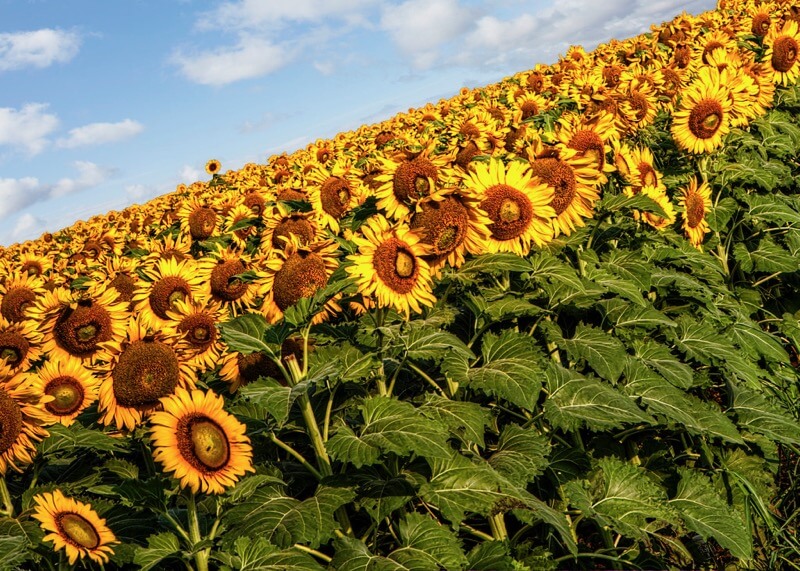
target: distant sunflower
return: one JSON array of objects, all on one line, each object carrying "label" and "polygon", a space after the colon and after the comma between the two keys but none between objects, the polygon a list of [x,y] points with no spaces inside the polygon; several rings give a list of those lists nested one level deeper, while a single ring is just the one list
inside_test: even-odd
[{"label": "distant sunflower", "polygon": [[730,91],[726,86],[713,80],[718,74],[701,75],[684,90],[678,110],[673,113],[672,135],[679,147],[696,154],[709,153],[722,145],[723,138],[730,130],[730,114],[732,106]]},{"label": "distant sunflower", "polygon": [[576,150],[563,147],[558,147],[556,156],[545,155],[531,158],[531,172],[550,188],[553,193],[549,205],[556,212],[552,222],[555,237],[559,234],[569,235],[577,228],[585,225],[583,219],[592,217],[595,202],[599,199],[599,192],[600,171],[596,168],[594,159],[586,156],[578,158]]},{"label": "distant sunflower", "polygon": [[411,219],[410,228],[422,237],[422,242],[430,246],[431,252],[428,260],[432,271],[435,275],[446,263],[455,269],[463,264],[467,253],[480,254],[485,252],[486,244],[490,234],[489,227],[492,223],[484,211],[480,209],[480,198],[452,191],[441,201],[431,201],[424,203]]},{"label": "distant sunflower", "polygon": [[553,230],[550,221],[556,214],[549,204],[553,197],[553,190],[537,178],[533,177],[531,172],[525,163],[518,161],[512,161],[506,166],[501,160],[493,159],[488,164],[484,163],[477,165],[464,181],[466,186],[480,201],[480,208],[485,212],[490,221],[488,228],[490,234],[487,244],[487,252],[512,252],[522,256],[527,255],[532,244],[542,246],[552,240]]},{"label": "distant sunflower", "polygon": [[138,280],[132,299],[136,311],[140,316],[145,326],[155,329],[160,329],[167,325],[170,319],[168,311],[174,307],[176,302],[180,300],[189,300],[199,293],[203,286],[203,278],[193,259],[177,260],[173,258],[161,258],[152,262],[141,271],[147,278]]},{"label": "distant sunflower", "polygon": [[224,400],[213,392],[207,391],[177,389],[173,396],[162,399],[164,410],[154,413],[150,419],[154,459],[162,465],[164,471],[172,474],[180,483],[181,487],[212,494],[220,494],[234,485],[245,473],[254,471],[252,464],[252,448],[244,425],[223,409]]},{"label": "distant sunflower", "polygon": [[225,349],[224,344],[217,331],[216,326],[227,320],[228,313],[219,301],[208,298],[198,298],[192,301],[186,300],[177,301],[173,308],[168,311],[170,322],[167,332],[177,337],[177,350],[186,356],[187,365],[197,368],[201,371],[214,369]]},{"label": "distant sunflower", "polygon": [[[330,276],[338,266],[336,243],[331,240],[314,243],[303,246],[296,237],[290,237],[283,250],[276,250],[273,257],[264,263],[266,276],[262,286],[265,294],[262,311],[271,322],[275,323],[281,320],[285,311],[303,298],[308,298],[326,285]],[[327,312],[323,312],[318,318],[324,319]],[[328,309],[333,309],[329,304]]]},{"label": "distant sunflower", "polygon": [[339,233],[339,220],[354,208],[361,203],[364,197],[364,189],[360,178],[361,172],[357,169],[346,159],[338,158],[331,163],[316,165],[306,175],[308,197],[321,225],[330,228],[332,232]]},{"label": "distant sunflower", "polygon": [[361,228],[363,236],[356,236],[352,239],[359,246],[359,252],[348,257],[354,263],[345,270],[357,280],[359,292],[366,297],[375,296],[379,307],[393,307],[399,312],[408,316],[411,311],[422,313],[422,306],[432,306],[436,299],[432,292],[430,268],[424,258],[430,251],[404,222],[392,227],[383,215],[375,215]]},{"label": "distant sunflower", "polygon": [[64,496],[60,489],[53,492],[46,492],[33,497],[36,507],[31,517],[39,521],[42,529],[50,533],[44,536],[44,541],[53,541],[55,551],[65,550],[70,565],[74,565],[78,559],[87,557],[99,565],[108,564],[109,556],[114,554],[112,546],[119,543],[111,530],[106,524],[106,520],[100,517],[90,505]]},{"label": "distant sunflower", "polygon": [[161,398],[172,395],[177,388],[194,388],[196,381],[194,372],[183,355],[175,351],[175,339],[159,333],[150,334],[140,318],[136,317],[130,319],[124,339],[107,344],[109,360],[94,367],[101,375],[98,410],[101,414],[100,422],[107,425],[114,424],[120,429],[132,430],[141,422],[143,417],[159,407]]},{"label": "distant sunflower", "polygon": [[4,272],[5,279],[0,282],[0,315],[9,321],[14,322],[21,321],[29,316],[29,311],[34,305],[38,297],[45,293],[44,280],[39,276],[33,276],[26,273],[14,272]]},{"label": "distant sunflower", "polygon": [[35,372],[27,373],[27,380],[44,396],[51,398],[44,403],[43,407],[48,415],[48,423],[60,423],[66,426],[71,425],[80,413],[97,400],[100,381],[83,364],[80,359],[70,358],[68,359],[47,361]]},{"label": "distant sunflower", "polygon": [[764,55],[764,62],[772,72],[773,83],[785,86],[795,83],[800,73],[800,65],[798,65],[798,55],[800,51],[800,32],[798,28],[798,22],[793,20],[787,20],[781,28],[772,27],[764,39],[764,45],[767,49]]},{"label": "distant sunflower", "polygon": [[214,252],[199,261],[197,274],[202,283],[201,292],[221,304],[235,314],[252,304],[258,294],[265,275],[263,271],[256,269],[257,265],[251,260],[250,256],[228,249]]},{"label": "distant sunflower", "polygon": [[65,359],[71,356],[84,360],[96,360],[104,357],[103,343],[119,339],[124,334],[125,324],[128,317],[127,304],[119,301],[116,289],[98,287],[87,292],[72,292],[59,288],[42,296],[36,306],[31,311],[31,317],[39,323],[39,329],[43,336],[42,350],[50,355],[50,359]]},{"label": "distant sunflower", "polygon": [[21,374],[9,376],[6,368],[3,375],[7,377],[0,385],[0,476],[5,476],[9,468],[22,472],[22,466],[32,463],[36,450],[36,443],[48,436],[48,432],[41,426],[47,421],[41,409],[41,396],[25,375]]},{"label": "distant sunflower", "polygon": [[688,187],[681,189],[679,204],[683,209],[683,217],[684,221],[682,227],[693,246],[701,250],[705,235],[709,230],[708,223],[706,217],[711,208],[710,188],[706,181],[698,186],[697,178],[692,178]]},{"label": "distant sunflower", "polygon": [[206,162],[205,168],[206,172],[211,175],[217,174],[221,168],[221,164],[219,160],[215,159],[212,159]]}]

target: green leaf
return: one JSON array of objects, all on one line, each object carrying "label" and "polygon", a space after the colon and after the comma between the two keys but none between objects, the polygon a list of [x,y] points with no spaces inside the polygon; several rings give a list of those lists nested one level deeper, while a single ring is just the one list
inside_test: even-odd
[{"label": "green leaf", "polygon": [[545,252],[538,252],[530,256],[530,262],[532,269],[532,278],[538,281],[545,281],[563,286],[569,291],[582,293],[586,291],[586,287],[576,270],[572,267],[565,264],[553,255]]},{"label": "green leaf", "polygon": [[786,250],[768,237],[763,237],[759,243],[756,249],[751,251],[742,243],[735,243],[733,254],[743,271],[748,272],[754,271],[771,273],[780,272],[793,272],[800,268],[800,262]]},{"label": "green leaf", "polygon": [[721,232],[726,226],[739,207],[737,201],[731,197],[725,197],[718,202],[705,216],[711,230],[715,232]]},{"label": "green leaf", "polygon": [[491,322],[495,322],[527,316],[537,315],[543,311],[541,308],[524,299],[511,295],[507,295],[502,298],[490,300],[484,314],[488,317]]},{"label": "green leaf", "polygon": [[172,532],[165,532],[147,537],[147,547],[142,547],[136,550],[134,561],[135,564],[140,566],[140,571],[147,571],[154,568],[162,562],[163,560],[179,554],[180,550],[180,544],[178,539]]},{"label": "green leaf", "polygon": [[776,226],[781,226],[795,224],[800,225],[800,213],[786,204],[779,200],[783,195],[777,193],[768,196],[753,194],[745,197],[750,207],[747,217],[753,220],[764,222]]},{"label": "green leaf", "polygon": [[696,398],[665,382],[662,377],[647,367],[644,363],[631,359],[624,369],[625,384],[623,390],[632,397],[634,397],[647,407],[648,412],[665,417],[672,425],[681,428],[685,427],[690,433],[707,435],[740,444],[745,444],[732,421],[711,405]]},{"label": "green leaf", "polygon": [[451,333],[428,327],[413,328],[407,337],[402,338],[408,358],[414,360],[430,360],[439,363],[450,351],[468,359],[474,358],[473,354],[460,339]]},{"label": "green leaf", "polygon": [[118,496],[122,505],[138,508],[147,507],[158,511],[164,509],[167,486],[167,481],[157,475],[146,480],[126,480],[119,484],[114,486],[113,490]]},{"label": "green leaf", "polygon": [[725,338],[717,333],[711,325],[705,322],[699,322],[686,315],[683,315],[677,319],[678,327],[669,333],[675,341],[677,346],[689,357],[706,364],[729,360],[735,360],[738,356],[738,350]]},{"label": "green leaf", "polygon": [[238,390],[241,396],[258,405],[263,406],[266,411],[272,416],[280,426],[287,420],[291,406],[297,396],[290,387],[281,385],[277,380],[267,378],[254,381],[243,386]]},{"label": "green leaf", "polygon": [[733,408],[737,416],[737,424],[744,429],[755,433],[762,434],[773,441],[788,444],[800,444],[800,422],[776,403],[769,401],[762,395],[739,384],[732,383],[733,395]]},{"label": "green leaf", "polygon": [[669,500],[669,505],[679,513],[688,528],[698,534],[705,540],[713,537],[722,547],[730,550],[731,554],[738,558],[748,560],[752,558],[752,536],[737,513],[732,510],[723,497],[717,494],[709,480],[700,472],[686,468],[678,467],[680,479],[675,497]]},{"label": "green leaf", "polygon": [[618,339],[599,329],[588,325],[581,324],[576,327],[575,335],[571,339],[564,339],[564,346],[572,359],[585,359],[598,375],[607,380],[614,382],[619,378],[625,363],[626,352],[624,346]]},{"label": "green leaf", "polygon": [[402,475],[395,477],[388,476],[380,467],[374,470],[369,470],[352,475],[352,481],[358,485],[356,505],[366,511],[374,522],[378,524],[389,517],[391,513],[405,505],[415,497],[415,490],[409,481]]},{"label": "green leaf", "polygon": [[314,496],[302,501],[286,496],[274,489],[259,489],[246,501],[229,508],[223,517],[227,525],[238,535],[261,537],[282,548],[287,548],[297,543],[307,544],[314,549],[334,536],[334,531],[340,528],[334,517],[335,510],[353,500],[355,494],[347,489],[319,486]]},{"label": "green leaf", "polygon": [[468,561],[461,548],[460,542],[452,531],[427,515],[416,513],[409,513],[397,523],[401,543],[401,547],[393,551],[388,557],[407,568],[422,571],[438,571],[442,569],[453,570],[464,569]]},{"label": "green leaf", "polygon": [[470,282],[476,274],[506,272],[526,272],[531,270],[530,264],[523,258],[511,253],[498,253],[494,254],[487,254],[481,255],[467,262],[458,269],[455,274],[459,278]]},{"label": "green leaf", "polygon": [[375,464],[380,460],[381,450],[377,444],[368,442],[359,438],[347,425],[340,425],[326,443],[326,449],[330,456],[335,460],[352,464],[357,468],[367,465],[371,465]]},{"label": "green leaf", "polygon": [[353,538],[344,537],[334,540],[335,554],[329,568],[339,571],[408,571],[408,568],[390,559],[371,553],[369,549],[363,542]]},{"label": "green leaf", "polygon": [[469,387],[497,397],[528,410],[534,410],[541,387],[542,372],[537,363],[540,359],[540,355],[533,339],[526,335],[507,330],[498,336],[487,332],[482,339],[482,349],[483,366],[468,369],[465,378],[455,379]]},{"label": "green leaf", "polygon": [[0,535],[0,559],[3,569],[15,569],[19,565],[30,559],[32,554],[28,548],[27,541],[24,537],[18,536],[10,536]]},{"label": "green leaf", "polygon": [[319,347],[311,354],[310,365],[315,362],[326,363],[336,362],[337,375],[335,381],[340,382],[359,382],[370,377],[372,373],[378,369],[379,363],[374,353],[363,353],[348,342],[327,346]]},{"label": "green leaf", "polygon": [[134,464],[125,460],[119,459],[110,459],[103,465],[104,469],[118,477],[124,479],[138,479],[139,475],[139,468]]},{"label": "green leaf", "polygon": [[281,355],[281,349],[279,344],[267,344],[264,340],[269,324],[262,315],[255,313],[249,313],[235,318],[219,325],[222,337],[230,350],[239,352],[243,354],[249,354],[255,352],[264,352],[270,359],[277,360]]},{"label": "green leaf", "polygon": [[768,362],[789,363],[789,357],[778,338],[771,334],[764,331],[753,322],[740,318],[733,325],[729,331],[739,348],[752,360],[757,361],[760,355],[764,357]]},{"label": "green leaf", "polygon": [[310,556],[295,549],[282,550],[268,542],[265,538],[242,536],[233,541],[233,549],[229,552],[217,550],[213,552],[213,557],[229,567],[238,571],[324,571],[325,568],[318,563]]},{"label": "green leaf", "polygon": [[586,377],[572,370],[566,369],[553,363],[546,371],[547,386],[549,396],[544,405],[545,416],[554,426],[567,430],[576,430],[583,425],[595,431],[621,427],[629,423],[638,423],[653,424],[653,419],[642,411],[633,401],[610,386],[592,378]]},{"label": "green leaf", "polygon": [[596,469],[589,475],[589,480],[568,482],[564,487],[571,504],[597,519],[600,525],[607,525],[622,535],[641,540],[646,539],[646,529],[656,529],[665,525],[680,526],[680,520],[674,511],[667,503],[667,495],[665,489],[648,476],[647,471],[614,457],[604,457],[596,461]]},{"label": "green leaf", "polygon": [[607,320],[619,328],[634,328],[639,327],[650,330],[663,326],[668,327],[673,327],[677,324],[671,319],[648,303],[644,303],[640,305],[632,305],[621,299],[617,298],[605,300],[599,304],[604,309],[605,315]]},{"label": "green leaf", "polygon": [[423,415],[437,421],[446,427],[453,434],[467,443],[475,443],[481,448],[485,447],[484,440],[485,429],[491,422],[491,411],[479,404],[466,401],[455,401],[428,392],[425,403],[418,409]]},{"label": "green leaf", "polygon": [[539,434],[534,429],[525,429],[515,424],[507,424],[500,435],[497,451],[488,460],[489,464],[496,470],[511,481],[520,484],[531,482],[548,467],[547,457],[550,451],[551,446],[548,438]]},{"label": "green leaf", "polygon": [[258,217],[248,217],[236,221],[236,222],[226,229],[226,232],[232,233],[241,230],[257,225],[261,219]]},{"label": "green leaf", "polygon": [[636,341],[633,346],[637,357],[643,362],[656,371],[674,386],[681,389],[688,389],[692,387],[694,383],[694,372],[692,368],[678,360],[671,352],[668,348],[654,341]]},{"label": "green leaf", "polygon": [[77,423],[73,423],[70,427],[66,427],[61,424],[53,424],[48,427],[49,437],[45,438],[39,445],[40,454],[46,455],[61,452],[73,452],[77,449],[90,449],[95,451],[112,452],[120,452],[126,450],[128,442],[113,437],[106,433],[86,428]]},{"label": "green leaf", "polygon": [[504,542],[496,541],[484,541],[477,544],[468,554],[468,568],[472,571],[518,571],[519,569],[508,552],[508,547]]}]

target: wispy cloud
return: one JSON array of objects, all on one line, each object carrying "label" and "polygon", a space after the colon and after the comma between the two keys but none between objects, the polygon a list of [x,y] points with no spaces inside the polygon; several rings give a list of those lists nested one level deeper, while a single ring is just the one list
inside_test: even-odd
[{"label": "wispy cloud", "polygon": [[284,2],[266,2],[262,0],[242,0],[233,2],[225,2],[215,9],[201,15],[197,23],[199,29],[243,29],[256,30],[274,29],[291,22],[319,22],[333,17],[354,23],[365,22],[362,12],[365,8],[381,3],[377,0],[296,0]]},{"label": "wispy cloud", "polygon": [[116,123],[102,122],[93,123],[70,130],[67,137],[58,140],[57,145],[63,148],[71,148],[110,143],[120,141],[135,136],[142,132],[144,128],[142,124],[129,118]]},{"label": "wispy cloud", "polygon": [[201,176],[201,171],[198,169],[189,165],[184,165],[179,174],[180,181],[186,184],[190,184],[199,180]]},{"label": "wispy cloud", "polygon": [[54,183],[43,183],[34,177],[0,179],[0,220],[27,207],[37,203],[86,190],[98,186],[106,181],[116,173],[115,169],[100,166],[88,161],[77,161],[73,164],[78,172],[76,177],[65,177]]},{"label": "wispy cloud", "polygon": [[80,37],[77,33],[54,29],[39,29],[41,30],[10,33],[0,33],[0,71],[7,71],[20,69],[28,67],[44,68],[56,63],[64,63],[69,61],[77,55],[80,45]]},{"label": "wispy cloud", "polygon": [[31,236],[35,235],[39,233],[44,224],[44,221],[30,213],[25,213],[19,217],[12,231],[11,235],[13,239],[26,239]]},{"label": "wispy cloud", "polygon": [[59,125],[59,121],[56,115],[46,112],[48,105],[41,103],[26,103],[20,110],[8,107],[0,109],[0,146],[5,145],[26,150],[29,154],[34,155],[39,153],[45,149],[49,142],[48,137]]}]

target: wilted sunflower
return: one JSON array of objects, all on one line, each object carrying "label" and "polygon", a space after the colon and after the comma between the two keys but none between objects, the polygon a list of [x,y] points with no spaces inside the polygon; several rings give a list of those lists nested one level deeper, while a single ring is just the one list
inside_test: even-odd
[{"label": "wilted sunflower", "polygon": [[445,193],[442,201],[430,201],[422,204],[410,221],[411,229],[422,237],[422,242],[430,246],[429,265],[434,276],[446,263],[455,269],[464,263],[466,253],[479,254],[486,252],[486,242],[490,236],[489,225],[493,224],[479,205],[479,198],[453,190]]},{"label": "wilted sunflower", "polygon": [[679,204],[683,209],[684,222],[682,227],[693,246],[701,250],[705,235],[710,229],[706,217],[711,207],[710,188],[706,181],[698,186],[697,180],[694,176],[689,182],[689,186],[681,189]]},{"label": "wilted sunflower", "polygon": [[522,256],[527,255],[532,243],[540,247],[552,240],[553,230],[550,221],[556,214],[549,204],[553,197],[553,190],[532,174],[526,164],[520,161],[512,161],[506,166],[500,159],[493,159],[487,164],[482,162],[464,179],[464,184],[475,197],[480,200],[480,208],[485,212],[490,221],[488,228],[490,235],[487,242],[487,252],[513,252]]},{"label": "wilted sunflower", "polygon": [[29,315],[29,311],[34,305],[38,297],[43,295],[46,291],[44,287],[45,281],[39,276],[33,276],[26,273],[12,272],[4,272],[5,279],[0,282],[0,315],[9,321],[14,322],[22,321]]},{"label": "wilted sunflower", "polygon": [[774,83],[785,86],[795,83],[800,73],[798,63],[798,52],[800,52],[800,33],[798,29],[798,22],[788,19],[781,28],[773,27],[764,39],[764,45],[767,49],[764,55],[764,62],[772,72],[772,78]]},{"label": "wilted sunflower", "polygon": [[55,551],[65,550],[70,565],[74,565],[78,559],[87,557],[99,565],[107,564],[110,556],[114,553],[112,546],[119,543],[113,533],[106,524],[106,520],[100,517],[91,505],[64,496],[60,489],[53,492],[47,492],[33,497],[36,507],[31,517],[39,521],[42,529],[50,533],[44,536],[44,540],[53,542]]},{"label": "wilted sunflower", "polygon": [[722,145],[723,137],[729,132],[731,119],[730,114],[732,106],[730,88],[718,82],[719,74],[701,73],[683,92],[678,110],[673,113],[672,135],[679,147],[697,154],[711,152]]},{"label": "wilted sunflower", "polygon": [[83,364],[80,359],[70,358],[69,359],[48,361],[35,371],[26,374],[26,382],[31,383],[42,396],[51,397],[42,405],[47,414],[48,423],[60,423],[66,426],[71,425],[80,413],[97,400],[100,381]]},{"label": "wilted sunflower", "polygon": [[221,168],[221,164],[219,160],[215,159],[211,159],[206,163],[205,168],[206,172],[211,175],[217,174]]},{"label": "wilted sunflower", "polygon": [[594,205],[599,198],[600,171],[595,167],[595,161],[590,157],[579,157],[576,150],[560,146],[554,149],[549,149],[538,157],[531,157],[531,172],[553,191],[552,198],[549,204],[555,212],[555,218],[551,219],[555,237],[561,233],[569,235],[577,228],[585,225],[583,218],[592,218]]},{"label": "wilted sunflower", "polygon": [[85,292],[73,291],[59,288],[42,296],[30,313],[32,318],[40,324],[39,329],[43,336],[42,350],[50,355],[50,359],[65,359],[71,356],[84,360],[96,360],[104,357],[103,343],[119,339],[123,336],[128,314],[128,304],[118,301],[117,291],[110,287],[103,289],[102,284]]},{"label": "wilted sunflower", "polygon": [[[291,236],[286,242],[283,250],[276,250],[272,258],[268,259],[264,264],[266,275],[262,288],[265,295],[261,311],[273,323],[280,321],[285,311],[303,298],[308,298],[326,285],[330,276],[338,267],[336,243],[331,240],[313,243],[303,246],[297,237]],[[329,305],[324,312],[315,317],[317,321],[325,319],[327,312],[339,308],[334,305]]]},{"label": "wilted sunflower", "polygon": [[208,298],[198,298],[191,301],[185,300],[177,301],[173,308],[169,310],[170,324],[167,329],[168,333],[177,337],[177,350],[186,356],[187,364],[202,371],[214,368],[225,350],[225,346],[216,329],[216,325],[226,321],[229,313],[223,308],[221,302]]},{"label": "wilted sunflower", "polygon": [[218,495],[235,484],[245,473],[254,471],[252,464],[252,448],[244,425],[223,409],[224,399],[213,392],[207,391],[178,389],[172,397],[162,399],[163,410],[153,414],[150,419],[154,459],[162,465],[164,471],[171,473],[180,483],[181,487]]},{"label": "wilted sunflower", "polygon": [[9,468],[22,472],[22,466],[32,463],[36,449],[36,443],[49,435],[42,425],[47,421],[41,406],[41,397],[36,388],[24,374],[11,375],[4,365],[0,374],[0,379],[4,379],[0,384],[0,476],[5,476]]},{"label": "wilted sunflower", "polygon": [[403,222],[391,227],[385,217],[376,214],[361,228],[363,236],[356,236],[352,239],[359,247],[358,253],[348,257],[355,263],[345,269],[348,273],[357,279],[359,292],[366,297],[375,296],[379,307],[393,307],[398,311],[408,316],[411,311],[422,313],[422,306],[432,306],[436,299],[432,292],[431,275],[429,267],[423,258],[431,251]]},{"label": "wilted sunflower", "polygon": [[146,327],[159,329],[167,325],[169,321],[168,311],[173,308],[176,302],[180,300],[190,300],[203,289],[203,277],[199,271],[197,265],[193,259],[177,260],[173,258],[162,258],[153,261],[140,272],[147,278],[137,280],[137,286],[132,298],[132,302]]},{"label": "wilted sunflower", "polygon": [[98,410],[101,414],[100,422],[107,425],[113,423],[120,429],[133,430],[142,420],[143,416],[160,406],[160,399],[172,395],[177,388],[195,388],[195,373],[184,356],[175,350],[175,338],[158,333],[151,334],[138,316],[131,318],[122,340],[106,343],[110,358],[94,367],[101,375]]}]

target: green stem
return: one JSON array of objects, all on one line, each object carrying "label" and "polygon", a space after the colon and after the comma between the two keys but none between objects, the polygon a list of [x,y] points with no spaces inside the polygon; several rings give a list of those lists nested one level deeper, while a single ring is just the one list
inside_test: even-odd
[{"label": "green stem", "polygon": [[[616,547],[614,543],[609,529],[603,526],[599,526],[601,535],[603,539],[604,544],[608,550],[614,550]],[[615,559],[612,562],[612,569],[616,570],[623,569],[618,565],[619,561]]]},{"label": "green stem", "polygon": [[498,541],[504,541],[508,539],[508,535],[503,514],[499,513],[500,514],[491,515],[488,520],[493,538]]},{"label": "green stem", "polygon": [[[447,398],[447,396],[443,389],[424,371],[417,366],[413,362],[409,362],[408,366],[425,380],[440,393],[441,396]],[[448,387],[453,395],[456,389],[457,391],[457,383],[454,389],[452,383],[448,380]]]},{"label": "green stem", "polygon": [[494,537],[482,531],[476,529],[466,524],[462,523],[460,527],[470,534],[480,539],[487,541],[494,541]]},{"label": "green stem", "polygon": [[[189,536],[193,550],[195,545],[202,541],[202,536],[200,532],[199,521],[196,503],[196,497],[194,492],[190,492],[187,496],[187,515],[189,522]],[[208,563],[210,552],[210,548],[195,552],[194,557],[197,571],[208,571]]]},{"label": "green stem", "polygon": [[170,523],[178,533],[185,542],[190,543],[191,539],[186,531],[180,523],[166,511],[165,511],[163,515]]},{"label": "green stem", "polygon": [[288,444],[279,439],[274,433],[270,433],[269,437],[272,442],[295,458],[319,480],[323,477],[321,473],[308,462],[304,457]]},{"label": "green stem", "polygon": [[337,389],[339,385],[335,385],[330,391],[330,395],[326,407],[322,436],[324,442],[328,442],[329,434],[330,423],[334,401],[335,394]]},{"label": "green stem", "polygon": [[13,517],[14,511],[14,506],[12,501],[10,495],[5,478],[0,478],[0,499],[1,497],[4,508],[3,514],[4,512],[9,518]]},{"label": "green stem", "polygon": [[401,371],[406,362],[406,356],[403,359],[395,370],[394,375],[393,373],[392,378],[388,387],[388,393],[390,396],[393,392],[394,386],[400,371]]},{"label": "green stem", "polygon": [[306,546],[299,544],[295,544],[294,547],[299,550],[307,553],[329,564],[332,562],[332,558],[329,556],[316,550],[310,548]]}]

